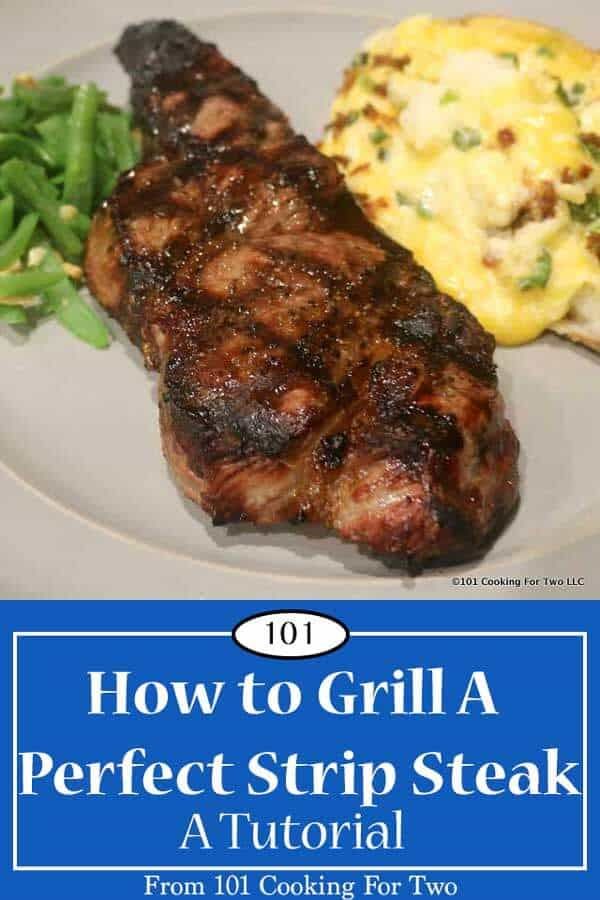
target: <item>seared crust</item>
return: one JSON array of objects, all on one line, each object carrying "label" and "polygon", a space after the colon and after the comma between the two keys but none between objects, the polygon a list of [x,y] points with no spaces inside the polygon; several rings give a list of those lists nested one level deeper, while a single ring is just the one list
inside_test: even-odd
[{"label": "seared crust", "polygon": [[[371,227],[340,179],[333,163],[292,133],[283,115],[258,93],[255,85],[214,50],[173,25],[179,69],[168,52],[169,26],[161,23],[125,33],[118,52],[134,71],[134,94],[138,117],[161,151],[122,179],[114,195],[95,220],[89,242],[86,267],[91,288],[143,352],[148,367],[160,369],[161,427],[165,454],[182,489],[219,523],[244,520],[265,524],[302,519],[323,523],[348,539],[397,556],[412,567],[476,555],[509,515],[517,500],[517,441],[504,415],[492,358],[494,343],[463,306],[438,293],[430,277],[406,252]],[[159,49],[148,62],[153,26]],[[166,73],[158,61],[166,55],[171,59]]]}]

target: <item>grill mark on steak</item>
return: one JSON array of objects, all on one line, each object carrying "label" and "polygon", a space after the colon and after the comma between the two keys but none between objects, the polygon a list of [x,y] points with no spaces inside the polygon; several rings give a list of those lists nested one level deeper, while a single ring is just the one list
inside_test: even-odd
[{"label": "grill mark on steak", "polygon": [[171,21],[126,28],[116,52],[132,77],[132,104],[146,136],[144,162],[124,177],[93,223],[85,265],[91,288],[143,352],[147,366],[160,370],[160,416],[164,450],[182,490],[210,513],[214,522],[249,521],[263,524],[308,520],[322,523],[380,553],[393,553],[413,571],[437,561],[449,562],[477,554],[509,516],[517,500],[517,441],[504,415],[493,362],[494,342],[464,307],[437,291],[430,275],[417,265],[409,252],[375,230],[343,184],[334,164],[292,131],[284,115],[259,92],[255,83],[222,57],[217,49]]}]

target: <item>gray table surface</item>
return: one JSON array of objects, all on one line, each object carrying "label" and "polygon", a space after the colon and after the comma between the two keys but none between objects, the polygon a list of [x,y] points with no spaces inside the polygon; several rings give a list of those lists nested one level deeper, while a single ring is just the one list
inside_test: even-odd
[{"label": "gray table surface", "polygon": [[0,77],[5,79],[14,72],[30,68],[33,64],[42,67],[95,43],[112,39],[124,24],[140,19],[169,16],[193,20],[206,15],[216,15],[237,10],[328,9],[371,10],[388,14],[398,18],[417,13],[448,14],[449,6],[457,16],[477,12],[495,13],[508,12],[564,28],[584,41],[589,38],[591,19],[599,20],[600,14],[596,0],[577,0],[573,3],[560,4],[545,0],[469,0],[450,5],[447,0],[428,0],[423,4],[408,0],[327,0],[303,2],[299,0],[259,0],[247,2],[204,0],[128,0],[120,3],[116,0],[67,2],[59,0],[3,0],[0,4],[0,32],[2,43],[0,58]]}]

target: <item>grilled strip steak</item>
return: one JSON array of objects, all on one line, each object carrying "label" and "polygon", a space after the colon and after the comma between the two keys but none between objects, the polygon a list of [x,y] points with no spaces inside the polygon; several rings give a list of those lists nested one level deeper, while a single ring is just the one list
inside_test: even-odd
[{"label": "grilled strip steak", "polygon": [[518,498],[517,440],[505,417],[493,362],[494,341],[461,304],[438,292],[429,274],[416,265],[410,253],[383,236],[371,225],[343,183],[333,163],[291,129],[285,116],[258,92],[257,85],[218,52],[178,24],[166,21],[128,27],[115,51],[132,78],[132,104],[146,139],[145,162],[121,178],[115,193],[96,216],[88,244],[86,267],[90,288],[141,349],[147,366],[160,372],[160,419],[164,451],[183,493],[201,505],[217,524],[244,520],[265,525],[285,521],[316,521],[379,553],[393,553],[413,571],[432,563],[455,561],[476,555],[507,520]]}]

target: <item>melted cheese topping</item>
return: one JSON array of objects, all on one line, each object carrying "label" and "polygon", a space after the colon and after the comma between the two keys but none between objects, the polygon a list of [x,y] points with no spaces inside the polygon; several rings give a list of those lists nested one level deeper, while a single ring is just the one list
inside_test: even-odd
[{"label": "melted cheese topping", "polygon": [[439,288],[465,303],[502,344],[518,344],[532,339],[565,316],[582,289],[600,294],[600,56],[557,31],[526,22],[485,17],[453,22],[418,16],[371,36],[349,70],[335,101],[322,149],[338,161],[349,185],[373,221],[392,238],[411,249],[418,261],[431,272]]}]

